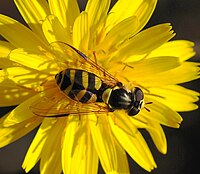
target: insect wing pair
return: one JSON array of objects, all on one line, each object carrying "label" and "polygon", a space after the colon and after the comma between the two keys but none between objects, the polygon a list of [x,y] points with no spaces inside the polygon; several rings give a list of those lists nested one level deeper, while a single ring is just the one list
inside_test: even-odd
[{"label": "insect wing pair", "polygon": [[[79,116],[83,115],[107,113],[111,110],[105,103],[97,103],[99,102],[91,103],[82,103],[75,100],[71,100],[68,96],[64,95],[60,90],[58,94],[58,89],[48,89],[40,94],[40,98],[31,104],[30,109],[35,115],[43,117],[62,117],[70,115]],[[102,67],[100,66],[94,61],[78,50],[72,46],[66,43],[62,42],[54,42],[50,45],[54,53],[55,51],[55,56],[60,56],[56,60],[59,66],[60,66],[64,69],[69,68],[79,68],[85,71],[93,73],[98,77],[105,83],[112,87],[117,86],[120,82],[113,76]]]}]

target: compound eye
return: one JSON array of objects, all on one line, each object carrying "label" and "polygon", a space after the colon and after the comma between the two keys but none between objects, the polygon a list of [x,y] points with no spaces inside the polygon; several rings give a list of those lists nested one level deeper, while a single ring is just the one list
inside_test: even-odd
[{"label": "compound eye", "polygon": [[144,95],[141,89],[137,87],[135,87],[134,92],[136,101],[140,101],[144,99]]},{"label": "compound eye", "polygon": [[136,108],[132,107],[128,112],[128,113],[129,116],[133,116],[138,114],[140,110]]}]

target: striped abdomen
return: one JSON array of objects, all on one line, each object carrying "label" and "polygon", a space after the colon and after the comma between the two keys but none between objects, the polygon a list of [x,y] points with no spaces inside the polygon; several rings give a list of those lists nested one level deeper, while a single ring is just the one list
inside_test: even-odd
[{"label": "striped abdomen", "polygon": [[62,71],[55,76],[56,80],[57,83],[60,89],[69,97],[74,100],[79,101],[83,103],[92,103],[97,101],[98,99],[99,101],[99,91],[101,91],[102,85],[103,84],[100,78],[98,77],[94,74],[83,70],[73,69],[67,69]]}]

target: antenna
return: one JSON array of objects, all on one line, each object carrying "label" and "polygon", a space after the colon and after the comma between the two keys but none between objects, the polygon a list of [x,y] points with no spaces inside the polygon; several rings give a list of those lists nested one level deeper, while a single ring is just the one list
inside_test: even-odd
[{"label": "antenna", "polygon": [[[145,105],[148,105],[154,103],[152,102],[149,102],[145,103]],[[143,107],[149,112],[150,112],[150,109],[146,108],[148,107]]]},{"label": "antenna", "polygon": [[146,105],[154,103],[152,102],[148,102],[146,103],[144,104]]}]

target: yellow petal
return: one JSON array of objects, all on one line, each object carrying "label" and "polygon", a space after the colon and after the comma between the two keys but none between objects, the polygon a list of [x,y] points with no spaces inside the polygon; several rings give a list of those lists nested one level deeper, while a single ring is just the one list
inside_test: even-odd
[{"label": "yellow petal", "polygon": [[113,60],[118,61],[118,59],[123,60],[124,60],[130,56],[132,55],[143,54],[147,54],[151,52],[153,50],[157,48],[169,40],[174,36],[172,28],[170,25],[171,24],[159,24],[161,25],[154,26],[139,33],[135,36],[131,38],[126,42],[122,45],[122,47],[117,55],[118,56],[113,58],[115,59]]},{"label": "yellow petal", "polygon": [[[72,173],[88,174],[93,173],[97,173],[98,165],[98,157],[92,141],[88,123],[88,121],[81,117],[81,120],[72,116],[73,117],[68,117],[68,120],[64,138],[62,153],[62,159],[63,171],[65,174]],[[74,166],[79,166],[77,167]]]},{"label": "yellow petal", "polygon": [[73,43],[74,47],[84,52],[86,52],[87,49],[88,51],[89,37],[90,35],[89,34],[88,17],[88,16],[87,12],[82,12],[76,19],[74,23],[73,30]]},{"label": "yellow petal", "polygon": [[40,127],[31,144],[25,157],[24,161],[22,165],[23,169],[28,173],[35,165],[41,157],[42,151],[45,150],[46,147],[44,147],[46,141],[49,133],[51,130],[52,126],[55,122],[55,119],[44,119],[41,126]]},{"label": "yellow petal", "polygon": [[158,123],[148,120],[149,121],[149,125],[153,127],[151,128],[147,128],[147,130],[149,133],[153,141],[157,148],[161,153],[166,154],[167,152],[167,142],[165,134],[162,128]]},{"label": "yellow petal", "polygon": [[46,78],[49,76],[46,74],[39,73],[36,71],[31,69],[20,67],[11,67],[13,68],[8,68],[1,70],[0,71],[0,82],[3,83],[4,87],[7,83],[7,87],[10,84],[14,86],[12,83],[13,82],[14,82],[18,85],[28,88],[31,88],[36,90],[37,87],[42,87],[39,85],[46,81]]},{"label": "yellow petal", "polygon": [[105,17],[107,14],[110,4],[111,0],[100,0],[102,1],[94,0],[89,0],[87,3],[85,11],[88,13],[89,18],[88,21],[89,19],[89,24],[90,28],[94,28],[98,27],[99,23],[103,20],[105,19]]},{"label": "yellow petal", "polygon": [[38,95],[36,95],[28,99],[19,105],[9,113],[8,113],[6,118],[4,120],[3,125],[6,127],[14,125],[20,123],[33,117],[37,117],[30,111],[30,105],[36,100],[40,98],[40,94]]},{"label": "yellow petal", "polygon": [[88,24],[90,31],[92,34],[90,40],[90,47],[94,47],[92,46],[96,45],[96,40],[101,29],[104,25],[105,20],[108,12],[111,0],[100,0],[102,1],[96,0],[89,0],[87,3],[85,11],[88,13]]},{"label": "yellow petal", "polygon": [[144,109],[141,111],[141,115],[142,115],[150,120],[155,121],[166,126],[177,128],[179,127],[183,119],[182,118],[178,113],[167,106],[161,103],[154,99],[147,97],[146,96],[146,101],[149,102],[149,101],[153,102],[152,104],[148,105],[148,109],[151,111],[149,112]]},{"label": "yellow petal", "polygon": [[7,58],[9,54],[15,47],[8,42],[4,41],[0,41],[0,68],[5,68],[10,67],[14,65],[14,63]]},{"label": "yellow petal", "polygon": [[[146,59],[136,62],[127,62],[127,64],[126,68],[122,68],[126,66],[121,63],[120,65],[121,67],[117,69],[123,69],[119,74],[119,76],[125,76],[123,77],[129,79],[129,81],[136,81],[138,82],[142,80],[142,81],[146,78],[155,76],[160,73],[173,69],[181,65],[178,58],[174,57],[155,57],[151,59]],[[117,65],[116,67],[114,66],[111,71],[112,72],[116,72]]]},{"label": "yellow petal", "polygon": [[125,19],[131,16],[136,16],[138,19],[140,24],[137,28],[137,32],[138,31],[145,26],[152,14],[154,10],[157,3],[157,0],[119,0],[121,1],[117,1],[117,2],[111,10],[108,15],[106,26],[109,31],[110,29],[110,28]]},{"label": "yellow petal", "polygon": [[90,120],[90,125],[92,138],[102,166],[105,172],[107,173],[113,171],[117,171],[118,166],[117,161],[116,142],[112,139],[114,138],[111,132],[110,125],[109,127],[108,120],[108,116],[106,115],[100,115],[97,121],[99,122],[91,121]]},{"label": "yellow petal", "polygon": [[145,26],[151,17],[155,9],[157,2],[157,0],[138,0],[138,4],[141,4],[138,7],[136,12],[135,13],[135,17],[136,15],[139,21],[140,25],[138,28],[137,28],[139,32],[144,26]]},{"label": "yellow petal", "polygon": [[70,35],[70,32],[64,28],[60,22],[59,21],[57,17],[53,15],[48,15],[50,16],[47,16],[42,25],[42,27],[44,34],[50,44],[51,43],[57,41],[61,41],[66,43],[71,44],[72,42]]},{"label": "yellow petal", "polygon": [[41,26],[42,21],[44,20],[46,16],[50,14],[50,12],[48,4],[46,0],[34,1],[26,0],[20,1],[22,0],[14,0],[15,3],[22,16],[26,22],[32,30],[34,32],[38,35],[45,41],[47,41],[46,40],[42,31]]},{"label": "yellow petal", "polygon": [[141,76],[134,80],[146,87],[157,87],[167,85],[179,84],[182,83],[197,79],[200,77],[199,74],[200,68],[198,67],[199,63],[189,62],[183,62],[181,65],[176,68],[172,69],[171,70],[159,73],[155,76],[155,75],[146,76],[146,78],[142,73]]},{"label": "yellow petal", "polygon": [[134,123],[133,125],[130,119],[132,118],[128,117],[127,118],[127,113],[126,113],[123,111],[115,111],[112,117],[113,121],[117,127],[118,126],[121,129],[128,134],[132,136],[134,136],[137,131],[138,131],[136,126],[135,125]]},{"label": "yellow petal", "polygon": [[152,51],[148,57],[165,56],[170,56],[177,57],[181,60],[179,61],[183,61],[187,60],[195,55],[194,48],[193,50],[194,44],[194,43],[189,41],[183,40],[176,40],[174,41],[170,41],[166,43],[165,43],[160,47]]},{"label": "yellow petal", "polygon": [[0,119],[0,147],[6,146],[7,145],[13,142],[22,137],[31,131],[35,128],[41,123],[42,119],[38,117],[33,117],[18,124],[9,127],[5,127],[4,128],[3,123],[6,118],[6,116],[5,116]]},{"label": "yellow petal", "polygon": [[[151,97],[173,109],[174,110],[181,112],[186,111],[190,111],[198,108],[199,107],[195,104],[193,104],[199,100],[200,93],[185,88],[177,85],[171,85],[169,86],[165,86],[157,88],[151,88],[147,89],[151,92],[149,92],[150,96],[148,97]],[[152,94],[157,94],[155,95],[160,96],[162,97],[157,97]]]},{"label": "yellow petal", "polygon": [[[88,141],[87,148],[87,152],[85,153],[87,153],[85,157],[82,161],[80,169],[81,169],[79,173],[85,174],[96,173],[97,173],[98,169],[99,158],[94,145],[92,139],[86,140]],[[91,138],[91,135],[88,135],[88,138]]]},{"label": "yellow petal", "polygon": [[21,47],[29,50],[36,51],[36,52],[40,50],[41,47],[45,49],[47,49],[47,48],[44,42],[36,35],[30,30],[28,28],[21,24],[17,21],[13,19],[8,17],[1,14],[0,17],[0,34],[13,45],[16,47]]},{"label": "yellow petal", "polygon": [[158,122],[153,121],[150,119],[145,118],[140,114],[136,115],[132,120],[134,125],[135,123],[135,119],[140,120],[140,122],[144,122],[148,125],[144,126],[146,127],[139,125],[138,128],[145,128],[149,133],[153,141],[157,148],[161,153],[166,154],[167,152],[167,142],[165,134],[162,128]]},{"label": "yellow petal", "polygon": [[[0,56],[0,69],[6,68],[10,67],[15,66],[13,62],[6,58],[1,58]],[[1,49],[1,48],[0,47],[0,49]]]},{"label": "yellow petal", "polygon": [[58,70],[58,65],[53,58],[53,57],[44,51],[45,52],[38,53],[30,52],[20,48],[12,51],[9,55],[9,59],[22,65],[26,67],[28,67],[39,71],[43,71],[45,73],[52,74],[56,74]]},{"label": "yellow petal", "polygon": [[6,58],[10,52],[11,51],[16,48],[13,46],[13,45],[6,41],[0,41],[0,58]]},{"label": "yellow petal", "polygon": [[135,16],[131,16],[131,17],[125,19],[114,26],[108,33],[105,37],[103,41],[98,45],[98,49],[101,49],[107,52],[108,51],[111,49],[113,50],[117,49],[120,44],[127,39],[129,39],[135,32],[135,30],[138,24],[138,21],[136,17]]},{"label": "yellow petal", "polygon": [[135,132],[135,134],[133,135],[128,134],[110,119],[109,122],[111,126],[112,131],[114,135],[118,141],[121,145],[132,158],[142,167],[146,170],[149,171],[150,171],[157,166],[156,165],[151,153],[144,139],[140,133],[138,132],[140,131]]},{"label": "yellow petal", "polygon": [[63,134],[66,124],[66,118],[58,118],[56,122],[52,127],[50,133],[49,131],[48,137],[46,141],[44,146],[45,148],[46,149],[42,151],[40,165],[40,170],[41,174],[49,174],[51,173],[56,174],[60,174],[62,170],[61,159],[61,150],[62,144],[61,144],[63,136]]},{"label": "yellow petal", "polygon": [[75,20],[77,16],[78,16],[80,12],[78,4],[76,0],[48,0],[51,12],[53,14],[58,18],[60,22],[63,26],[64,28],[68,30],[68,32],[71,31],[72,28]]},{"label": "yellow petal", "polygon": [[[126,152],[125,151],[117,141],[115,138],[114,141],[116,141],[115,146],[116,147],[117,161],[118,164],[117,165],[118,167],[116,171],[115,170],[116,174],[128,174],[130,173],[129,168],[129,166]],[[111,171],[110,173],[112,173]],[[114,171],[113,172],[114,174]]]},{"label": "yellow petal", "polygon": [[[113,138],[113,140],[115,144],[116,151],[117,163],[117,169],[114,171],[108,173],[121,173],[123,174],[128,173],[126,174],[130,173],[129,168],[129,166],[127,156],[125,150],[123,148],[115,138]],[[124,121],[122,117],[118,116],[115,114],[113,118],[115,124],[126,131],[131,134],[137,129],[131,125],[127,125],[129,126],[125,127],[124,126],[123,120]]]},{"label": "yellow petal", "polygon": [[[131,59],[127,60],[130,61],[130,62],[125,63],[123,62],[118,62],[116,63],[113,61],[104,65],[107,68],[109,68],[111,73],[117,75],[117,78],[121,79],[121,81],[127,81],[123,83],[125,84],[128,83],[129,86],[131,81],[135,86],[137,83],[139,84],[143,86],[144,86],[144,84],[142,84],[147,78],[148,82],[153,81],[154,77],[163,72],[169,72],[167,71],[177,67],[180,66],[180,63],[178,58],[174,57],[153,57],[155,58],[147,59],[143,59],[139,61],[134,62],[134,60],[131,61]],[[145,85],[149,85],[146,83],[145,83]]]},{"label": "yellow petal", "polygon": [[15,87],[8,87],[10,86],[5,87],[0,85],[1,86],[0,95],[1,100],[0,101],[0,107],[11,106],[17,105],[21,103],[30,97],[36,94],[35,92],[24,88],[22,88],[16,85]]}]

